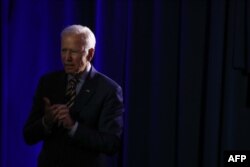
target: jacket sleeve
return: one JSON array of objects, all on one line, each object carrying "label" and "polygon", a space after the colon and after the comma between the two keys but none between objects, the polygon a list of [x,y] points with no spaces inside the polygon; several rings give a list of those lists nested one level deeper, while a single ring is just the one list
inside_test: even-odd
[{"label": "jacket sleeve", "polygon": [[43,95],[44,89],[44,80],[42,77],[41,80],[39,82],[35,95],[33,99],[32,109],[25,124],[23,129],[23,133],[24,139],[27,144],[35,144],[43,139],[48,135],[48,131],[44,128],[42,121],[42,120],[44,109]]}]

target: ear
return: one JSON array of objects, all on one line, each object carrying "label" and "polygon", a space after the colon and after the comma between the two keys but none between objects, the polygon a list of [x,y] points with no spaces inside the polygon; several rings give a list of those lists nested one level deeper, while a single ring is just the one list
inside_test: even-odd
[{"label": "ear", "polygon": [[93,59],[95,50],[94,48],[90,48],[88,51],[87,59],[89,62]]}]

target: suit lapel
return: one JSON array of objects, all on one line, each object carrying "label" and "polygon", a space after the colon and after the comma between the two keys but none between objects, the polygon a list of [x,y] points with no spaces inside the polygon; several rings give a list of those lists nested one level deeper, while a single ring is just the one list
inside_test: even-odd
[{"label": "suit lapel", "polygon": [[63,83],[58,85],[60,85],[58,89],[60,90],[60,94],[59,95],[62,99],[61,98],[62,102],[65,102],[65,97],[67,82],[67,75],[64,73],[59,80]]},{"label": "suit lapel", "polygon": [[53,83],[54,85],[52,86],[53,88],[51,96],[53,100],[52,103],[53,104],[63,104],[65,101],[65,92],[67,81],[67,77],[65,73],[60,73],[56,79]]},{"label": "suit lapel", "polygon": [[88,102],[90,98],[95,92],[96,82],[95,83],[96,78],[95,80],[96,71],[93,66],[92,66],[87,78],[86,79],[86,80],[83,85],[79,93],[76,97],[74,106],[72,107],[75,109],[79,109],[80,106],[84,105]]}]

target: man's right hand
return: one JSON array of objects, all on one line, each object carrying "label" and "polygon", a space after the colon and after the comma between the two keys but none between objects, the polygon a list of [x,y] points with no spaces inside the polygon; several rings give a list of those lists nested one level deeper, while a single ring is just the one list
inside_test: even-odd
[{"label": "man's right hand", "polygon": [[43,98],[43,99],[45,103],[44,116],[44,122],[47,127],[52,127],[55,122],[56,124],[57,120],[55,119],[55,115],[56,116],[58,111],[60,111],[56,108],[58,108],[58,105],[54,104],[56,105],[51,105],[51,104],[50,100],[46,97]]}]

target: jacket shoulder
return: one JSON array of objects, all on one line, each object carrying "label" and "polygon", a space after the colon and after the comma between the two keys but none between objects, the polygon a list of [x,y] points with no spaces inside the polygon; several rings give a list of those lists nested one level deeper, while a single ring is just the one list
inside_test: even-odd
[{"label": "jacket shoulder", "polygon": [[43,74],[41,78],[46,79],[50,79],[48,80],[52,79],[64,77],[65,75],[64,71],[54,71],[56,72],[51,72]]},{"label": "jacket shoulder", "polygon": [[98,72],[96,74],[96,78],[102,82],[99,82],[103,84],[102,85],[107,87],[108,88],[114,88],[112,89],[116,88],[115,89],[119,87],[120,89],[120,85],[115,81],[106,75],[102,73]]}]

